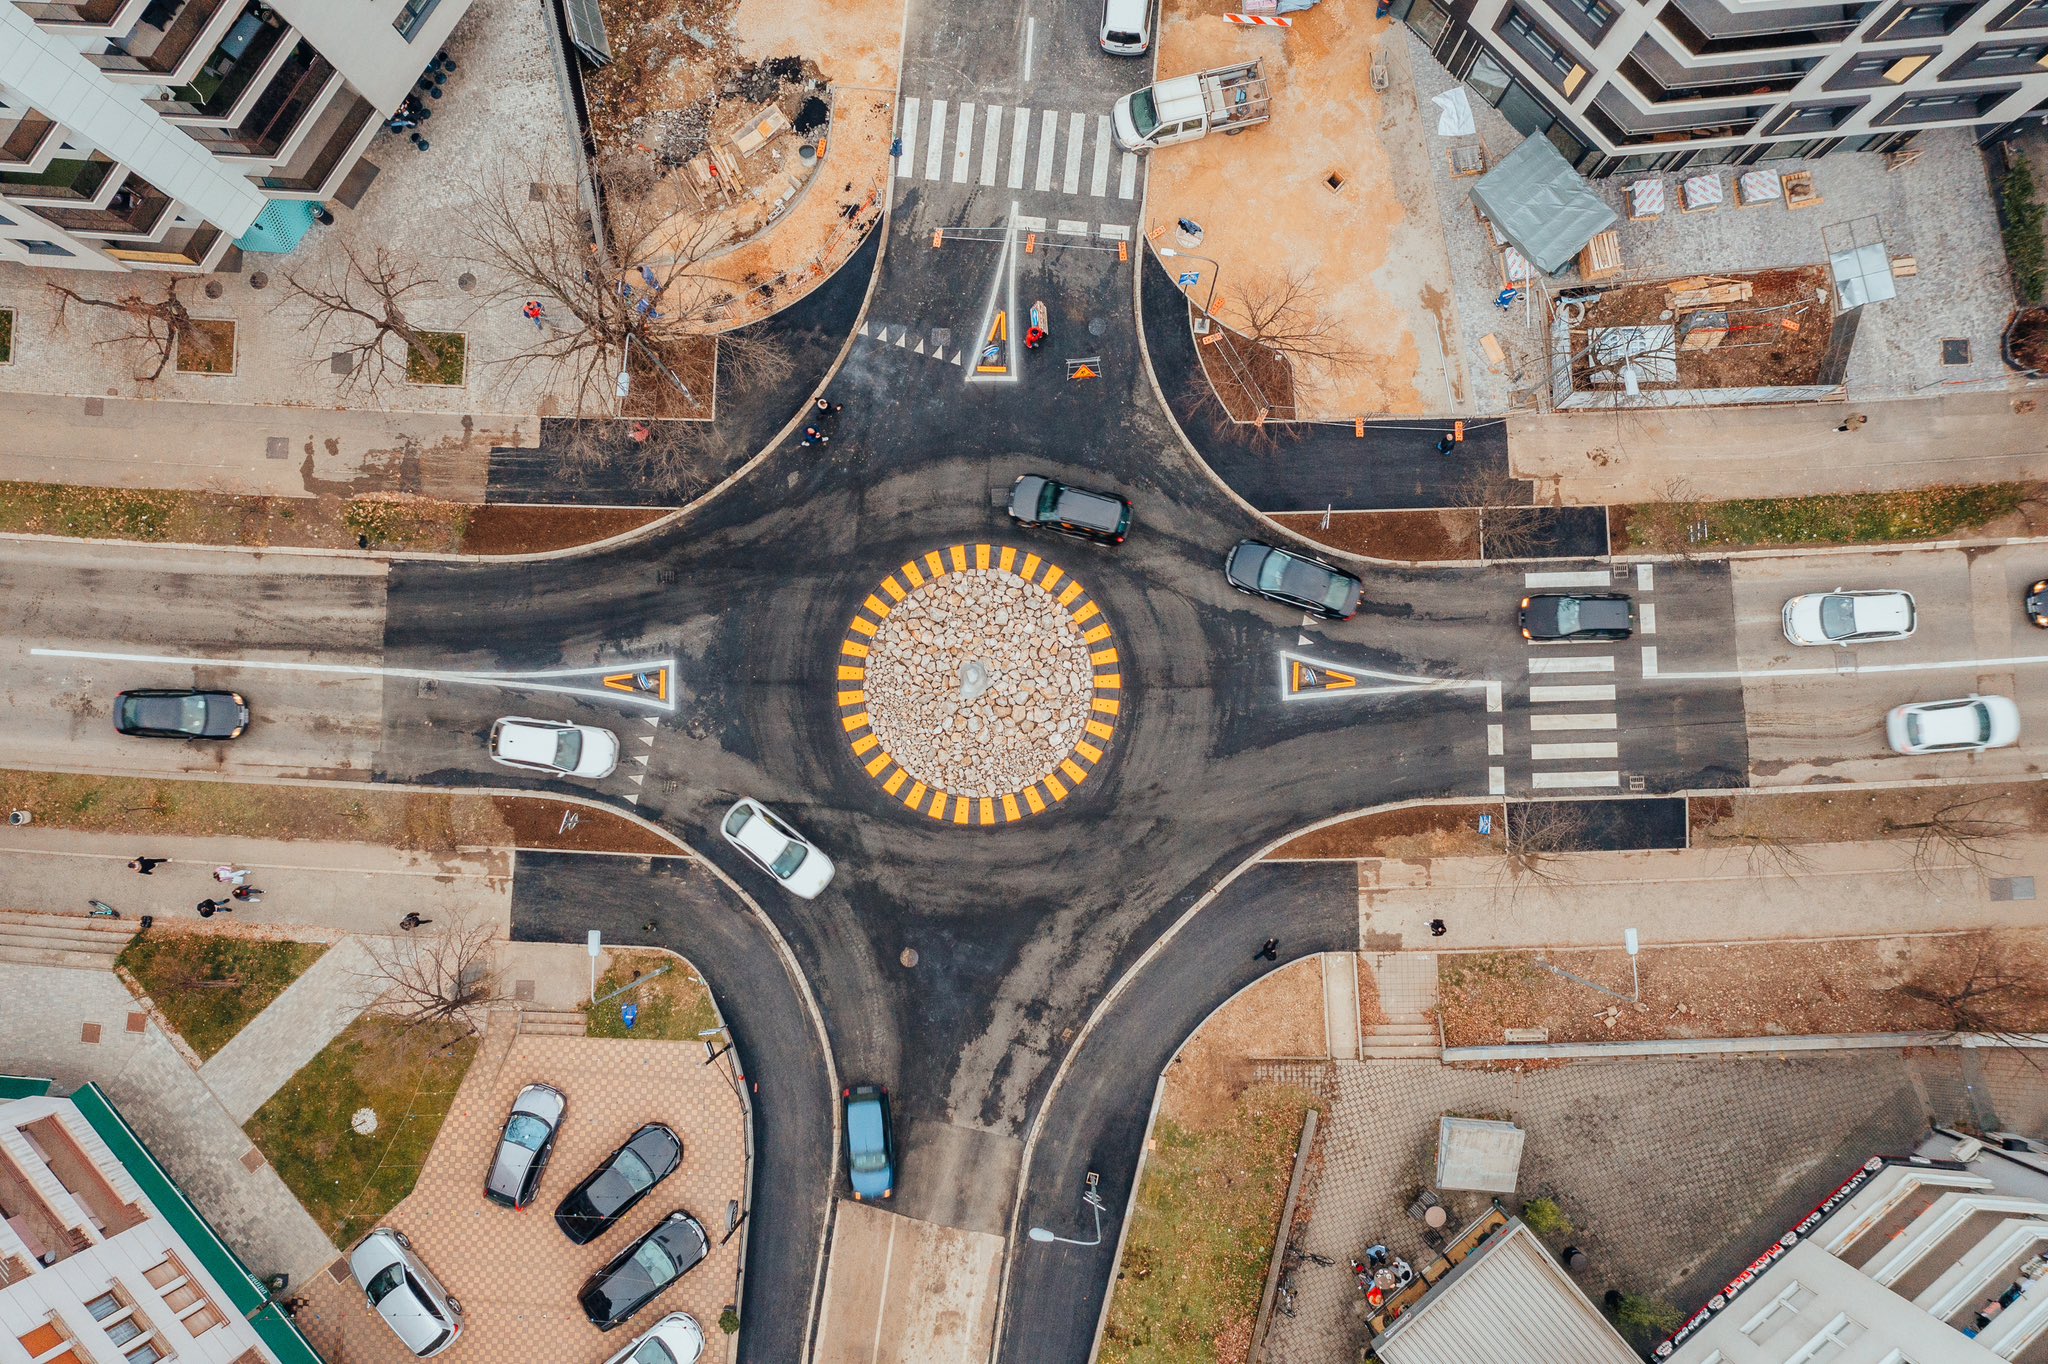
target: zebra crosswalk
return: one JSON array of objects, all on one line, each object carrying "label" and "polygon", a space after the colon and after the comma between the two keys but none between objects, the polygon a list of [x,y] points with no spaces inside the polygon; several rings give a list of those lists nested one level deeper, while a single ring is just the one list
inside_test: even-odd
[{"label": "zebra crosswalk", "polygon": [[1106,198],[1133,199],[1137,191],[1138,157],[1115,147],[1110,115],[909,96],[901,100],[896,177],[962,185]]}]

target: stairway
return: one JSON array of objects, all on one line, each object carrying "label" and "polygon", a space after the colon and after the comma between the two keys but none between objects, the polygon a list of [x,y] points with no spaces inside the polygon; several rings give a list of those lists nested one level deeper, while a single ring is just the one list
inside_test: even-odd
[{"label": "stairway", "polygon": [[1434,1014],[1438,996],[1438,959],[1434,953],[1371,954],[1368,958],[1378,985],[1380,1008],[1385,1021],[1366,1031],[1361,1053],[1366,1060],[1439,1060],[1441,1049]]},{"label": "stairway", "polygon": [[517,1030],[520,1035],[574,1036],[587,1036],[587,1025],[584,1013],[579,1010],[548,1010],[522,1006],[517,1010],[518,1025]]},{"label": "stairway", "polygon": [[96,918],[83,915],[0,909],[0,962],[102,970],[111,969],[117,956],[138,931],[138,921],[132,918],[116,919]]}]

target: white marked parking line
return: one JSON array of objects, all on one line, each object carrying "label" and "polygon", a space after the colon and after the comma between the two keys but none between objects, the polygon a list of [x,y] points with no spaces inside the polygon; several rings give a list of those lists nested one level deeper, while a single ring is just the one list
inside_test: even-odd
[{"label": "white marked parking line", "polygon": [[1641,650],[1642,662],[1642,675],[1646,678],[1659,676],[1658,663],[1658,651],[1657,646],[1643,646]]},{"label": "white marked parking line", "polygon": [[1573,685],[1530,686],[1529,697],[1532,703],[1543,703],[1589,701],[1612,701],[1615,696],[1615,687],[1611,684],[1580,684]]},{"label": "white marked parking line", "polygon": [[1113,149],[1110,116],[1098,115],[1095,147],[1089,192],[1092,197],[1102,197],[1107,192],[1110,158]]},{"label": "white marked parking line", "polygon": [[901,131],[902,152],[897,161],[896,173],[898,177],[907,178],[913,174],[917,134],[917,123],[921,107],[921,100],[917,97],[907,97],[903,103],[903,115]]},{"label": "white marked parking line", "polygon": [[1499,756],[1505,753],[1505,726],[1500,724],[1491,724],[1487,726],[1488,740],[1488,756]]},{"label": "white marked parking line", "polygon": [[957,184],[968,182],[971,172],[973,118],[976,106],[973,102],[964,102],[959,106],[952,181]]},{"label": "white marked parking line", "polygon": [[1138,159],[1135,153],[1125,152],[1122,156],[1120,172],[1118,195],[1121,199],[1128,200],[1134,198],[1138,165]]},{"label": "white marked parking line", "polygon": [[1605,570],[1585,570],[1581,571],[1532,571],[1525,573],[1525,587],[1536,588],[1607,587],[1611,581],[1611,574]]},{"label": "white marked parking line", "polygon": [[982,163],[979,182],[982,186],[991,187],[995,184],[1000,142],[999,141],[1003,110],[1002,106],[990,105],[986,113]]},{"label": "white marked parking line", "polygon": [[1564,742],[1531,744],[1530,755],[1533,761],[1548,761],[1583,758],[1614,757],[1618,751],[1618,744],[1614,742]]},{"label": "white marked parking line", "polygon": [[1057,111],[1048,110],[1043,112],[1041,119],[1041,132],[1034,184],[1035,191],[1044,192],[1050,188],[1053,171],[1059,116]]},{"label": "white marked parking line", "polygon": [[2048,664],[2048,655],[2018,656],[1886,664],[1855,664],[1844,660],[1828,667],[1684,672],[1665,672],[1657,675],[1669,680],[1767,680],[1780,678],[1896,673],[1968,669],[1986,671],[2009,667]]},{"label": "white marked parking line", "polygon": [[939,180],[945,141],[947,102],[942,99],[934,99],[932,104],[924,178],[928,180]]},{"label": "white marked parking line", "polygon": [[1086,117],[1077,111],[1068,114],[1068,136],[1061,192],[1070,195],[1077,193],[1079,188]]},{"label": "white marked parking line", "polygon": [[1654,590],[1654,565],[1647,563],[1641,563],[1636,566],[1636,583],[1638,591],[1647,592]]},{"label": "white marked parking line", "polygon": [[1582,672],[1614,672],[1615,661],[1613,656],[1587,656],[1579,657],[1534,658],[1529,660],[1528,668],[1531,675]]},{"label": "white marked parking line", "polygon": [[1653,635],[1657,633],[1657,624],[1656,607],[1654,603],[1642,603],[1639,608],[1639,617],[1642,634]]},{"label": "white marked parking line", "polygon": [[1504,795],[1506,790],[1505,775],[1505,768],[1491,765],[1488,769],[1488,794],[1493,795]]},{"label": "white marked parking line", "polygon": [[1026,171],[1031,110],[1025,106],[1013,109],[1014,119],[1007,186],[1012,190],[1021,189]]},{"label": "white marked parking line", "polygon": [[1528,718],[1531,732],[1541,732],[1583,730],[1613,730],[1617,728],[1617,717],[1611,713],[1572,713],[1568,714],[1533,714]]},{"label": "white marked parking line", "polygon": [[1611,788],[1619,786],[1619,773],[1615,771],[1584,771],[1580,772],[1540,772],[1532,774],[1531,785],[1536,789],[1570,789]]}]

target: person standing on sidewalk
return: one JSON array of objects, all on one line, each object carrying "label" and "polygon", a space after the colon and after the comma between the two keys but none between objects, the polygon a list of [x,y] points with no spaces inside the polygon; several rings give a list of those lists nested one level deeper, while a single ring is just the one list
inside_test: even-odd
[{"label": "person standing on sidewalk", "polygon": [[208,899],[198,902],[195,909],[201,919],[211,918],[215,913],[223,913],[232,912],[233,906],[231,901]]},{"label": "person standing on sidewalk", "polygon": [[127,864],[130,869],[141,875],[151,875],[156,867],[167,863],[170,859],[139,856]]},{"label": "person standing on sidewalk", "polygon": [[217,865],[212,875],[217,882],[234,886],[239,886],[245,883],[249,874],[248,870],[232,864]]},{"label": "person standing on sidewalk", "polygon": [[399,925],[403,931],[410,932],[421,926],[431,924],[432,920],[424,918],[416,912],[409,912],[402,917]]},{"label": "person standing on sidewalk", "polygon": [[264,893],[261,889],[243,884],[237,884],[232,889],[231,896],[234,901],[249,903],[261,903]]}]

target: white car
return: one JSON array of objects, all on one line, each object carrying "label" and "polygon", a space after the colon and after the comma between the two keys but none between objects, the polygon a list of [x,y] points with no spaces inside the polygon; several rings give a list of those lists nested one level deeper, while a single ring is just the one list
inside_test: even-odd
[{"label": "white car", "polygon": [[795,895],[810,900],[826,889],[836,870],[830,859],[761,803],[744,797],[731,807],[720,825],[725,838]]},{"label": "white car", "polygon": [[1914,597],[1901,589],[1846,591],[1838,588],[1834,592],[1799,595],[1786,602],[1781,613],[1785,638],[1794,645],[1847,645],[1907,638],[1915,631],[1917,620]]},{"label": "white car", "polygon": [[443,1286],[412,1251],[407,1237],[392,1228],[378,1228],[366,1236],[349,1255],[351,1274],[371,1305],[415,1357],[424,1358],[442,1353],[458,1340],[464,1327],[461,1304]]},{"label": "white car", "polygon": [[2018,740],[2021,719],[2015,702],[2007,697],[1974,695],[1953,700],[1905,704],[1889,711],[1886,724],[1888,742],[1895,751],[1904,754],[1948,752],[1973,752],[2012,745]]},{"label": "white car", "polygon": [[651,1328],[610,1359],[605,1364],[693,1364],[701,1358],[705,1339],[696,1320],[686,1313],[677,1312],[664,1317]]},{"label": "white car", "polygon": [[588,779],[599,779],[610,775],[617,766],[620,748],[615,733],[596,727],[522,717],[510,716],[498,719],[492,726],[489,741],[490,758],[504,765]]}]

